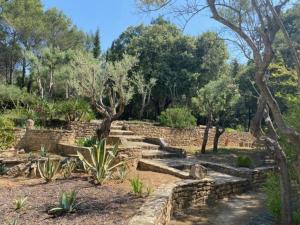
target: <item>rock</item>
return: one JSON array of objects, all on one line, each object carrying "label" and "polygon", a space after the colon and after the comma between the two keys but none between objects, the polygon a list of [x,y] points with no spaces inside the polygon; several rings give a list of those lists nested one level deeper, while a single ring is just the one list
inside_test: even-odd
[{"label": "rock", "polygon": [[195,179],[202,179],[206,177],[207,173],[207,169],[205,167],[198,164],[194,164],[196,165],[192,165],[190,171],[190,175],[189,173],[190,177],[191,177]]},{"label": "rock", "polygon": [[27,130],[31,130],[34,129],[34,121],[30,119],[27,120],[26,128]]},{"label": "rock", "polygon": [[25,154],[25,150],[23,149],[21,149],[17,151],[17,154]]}]

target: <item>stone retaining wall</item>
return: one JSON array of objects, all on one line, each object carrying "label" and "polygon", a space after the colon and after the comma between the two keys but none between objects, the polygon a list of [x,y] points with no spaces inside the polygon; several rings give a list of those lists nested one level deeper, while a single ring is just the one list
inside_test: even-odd
[{"label": "stone retaining wall", "polygon": [[230,195],[242,193],[246,189],[247,181],[242,179],[234,182],[215,183],[212,179],[205,178],[201,180],[186,180],[164,185],[157,189],[153,194],[140,209],[138,213],[130,220],[129,225],[164,225],[168,224],[173,213],[173,212],[181,210],[196,204],[203,205],[216,200]]},{"label": "stone retaining wall", "polygon": [[70,122],[66,128],[66,129],[71,130],[73,130],[75,133],[75,138],[78,139],[87,137],[91,137],[95,135],[96,130],[99,126],[99,123],[101,122]]},{"label": "stone retaining wall", "polygon": [[[166,127],[156,126],[147,124],[139,123],[129,123],[129,129],[137,135],[146,136],[146,137],[163,138],[167,141],[166,142],[173,146],[200,146],[202,141],[205,127],[203,126],[199,126],[194,128],[186,129],[178,129]],[[255,139],[250,133],[246,132],[240,132],[234,131],[232,132],[226,132],[220,137],[219,144],[220,146],[241,147],[250,147],[248,148],[254,147]],[[213,146],[213,140],[215,132],[215,128],[212,128],[209,133],[208,146]]]},{"label": "stone retaining wall", "polygon": [[27,129],[24,135],[21,137],[16,145],[17,148],[22,149],[22,147],[26,151],[39,151],[43,145],[49,152],[55,152],[58,143],[73,144],[75,141],[75,136],[73,132],[74,131],[65,130],[61,130],[35,129],[31,130]]}]

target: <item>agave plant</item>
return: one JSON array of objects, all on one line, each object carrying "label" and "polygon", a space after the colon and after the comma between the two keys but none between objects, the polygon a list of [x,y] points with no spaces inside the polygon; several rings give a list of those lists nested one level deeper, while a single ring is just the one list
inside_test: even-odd
[{"label": "agave plant", "polygon": [[76,163],[74,161],[68,160],[67,163],[66,163],[62,166],[62,170],[61,170],[63,174],[64,178],[68,178],[73,174],[71,173],[75,170],[76,166]]},{"label": "agave plant", "polygon": [[85,168],[86,168],[91,171],[92,174],[97,184],[103,184],[104,181],[108,178],[112,171],[114,169],[123,164],[123,162],[118,163],[114,165],[114,161],[117,155],[118,149],[117,145],[112,149],[114,150],[108,151],[106,148],[106,141],[107,140],[103,139],[91,148],[89,150],[88,149],[91,160],[87,160],[80,152],[76,152],[79,158],[82,162]]},{"label": "agave plant", "polygon": [[28,197],[22,197],[14,200],[15,210],[17,210],[22,209],[25,205],[27,198]]},{"label": "agave plant", "polygon": [[44,162],[42,164],[39,160],[38,165],[38,169],[41,176],[47,183],[51,181],[57,172],[59,168],[59,162],[57,162],[53,160],[52,161],[48,155],[48,159]]},{"label": "agave plant", "polygon": [[58,206],[49,210],[49,214],[55,214],[70,213],[74,211],[76,207],[76,204],[77,192],[74,190],[70,192],[63,192],[61,193],[59,198],[59,202]]}]

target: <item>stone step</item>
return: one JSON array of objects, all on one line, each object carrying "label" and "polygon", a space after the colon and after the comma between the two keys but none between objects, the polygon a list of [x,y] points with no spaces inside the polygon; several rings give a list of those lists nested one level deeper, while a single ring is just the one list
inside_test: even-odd
[{"label": "stone step", "polygon": [[125,130],[111,130],[110,135],[134,135],[134,132]]},{"label": "stone step", "polygon": [[119,125],[112,125],[111,128],[111,130],[122,130],[123,128],[123,126]]},{"label": "stone step", "polygon": [[146,151],[149,150],[159,150],[160,148],[160,146],[158,145],[156,145],[144,142],[130,142],[130,145],[135,146],[137,146]]},{"label": "stone step", "polygon": [[110,133],[109,137],[114,138],[125,138],[127,141],[132,142],[144,142],[144,140],[145,138],[141,136],[131,135],[111,135]]},{"label": "stone step", "polygon": [[176,158],[179,156],[175,153],[173,153],[161,150],[142,150],[142,158],[146,159],[150,159],[167,158]]}]

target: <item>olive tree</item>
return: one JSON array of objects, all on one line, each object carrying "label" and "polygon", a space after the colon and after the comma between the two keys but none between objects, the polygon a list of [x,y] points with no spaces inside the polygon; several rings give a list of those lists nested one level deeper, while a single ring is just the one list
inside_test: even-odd
[{"label": "olive tree", "polygon": [[73,79],[79,95],[85,96],[90,98],[94,106],[103,117],[103,120],[96,132],[98,139],[102,139],[108,137],[112,122],[120,117],[124,111],[124,108],[131,98],[133,93],[133,88],[132,83],[128,76],[128,74],[137,61],[135,57],[124,55],[122,60],[114,62],[115,63],[104,61],[103,59],[99,60],[94,58],[92,54],[86,53],[80,51],[73,55],[73,59],[70,63],[73,69],[74,73]]},{"label": "olive tree", "polygon": [[224,133],[225,129],[221,123],[230,112],[232,112],[234,107],[237,103],[240,97],[237,85],[234,82],[229,76],[224,75],[216,80],[210,82],[202,88],[197,92],[197,96],[193,98],[193,102],[198,113],[199,113],[207,118],[207,121],[202,143],[201,153],[205,153],[207,143],[208,139],[209,130],[212,124],[216,124],[216,129],[213,146],[213,151],[218,151],[218,145],[219,137]]}]

